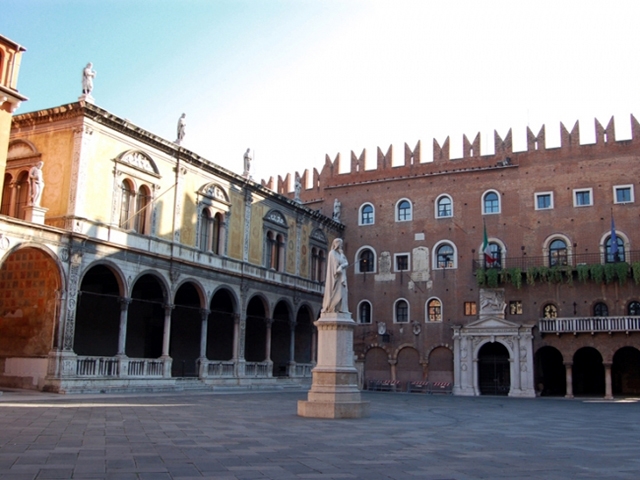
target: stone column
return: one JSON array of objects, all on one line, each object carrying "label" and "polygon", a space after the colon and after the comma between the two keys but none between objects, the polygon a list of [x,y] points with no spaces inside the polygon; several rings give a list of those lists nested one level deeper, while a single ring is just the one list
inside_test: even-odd
[{"label": "stone column", "polygon": [[120,317],[119,330],[118,347],[117,356],[126,356],[126,336],[127,332],[128,310],[129,306],[132,302],[132,298],[122,297],[119,299],[120,305]]},{"label": "stone column", "polygon": [[164,317],[163,340],[162,351],[162,358],[164,361],[164,377],[171,377],[171,358],[169,355],[170,338],[171,324],[171,313],[175,306],[171,304],[165,304],[164,307],[165,316]]},{"label": "stone column", "polygon": [[520,337],[516,335],[514,343],[514,350],[513,354],[514,356],[511,370],[513,374],[512,384],[510,390],[509,395],[515,395],[519,396],[521,389],[521,371],[520,360],[521,362],[520,353]]},{"label": "stone column", "polygon": [[605,372],[605,399],[609,400],[613,400],[612,387],[612,363],[605,362],[603,363]]},{"label": "stone column", "polygon": [[391,359],[387,361],[390,365],[391,380],[395,381],[396,380],[397,372],[397,359]]},{"label": "stone column", "polygon": [[311,359],[311,363],[315,365],[317,362],[317,345],[318,333],[316,329],[312,329],[311,349],[311,353],[310,357]]},{"label": "stone column", "polygon": [[233,352],[233,359],[235,363],[235,373],[236,377],[242,377],[245,373],[245,356],[244,358],[245,346],[246,315],[234,314],[234,329]]},{"label": "stone column", "polygon": [[564,362],[566,373],[566,393],[565,397],[568,398],[572,398],[574,397],[573,393],[572,376],[572,362]]},{"label": "stone column", "polygon": [[295,374],[295,364],[296,366],[295,357],[295,328],[297,323],[293,320],[289,322],[290,330],[290,340],[289,363],[289,376],[294,378]]},{"label": "stone column", "polygon": [[265,318],[266,331],[265,346],[265,362],[271,362],[271,341],[272,325],[274,320],[270,318]]},{"label": "stone column", "polygon": [[198,361],[199,369],[199,375],[202,379],[207,376],[207,371],[208,367],[206,354],[207,350],[208,321],[208,319],[210,312],[208,309],[200,309],[201,317],[201,330],[200,353],[200,357]]}]

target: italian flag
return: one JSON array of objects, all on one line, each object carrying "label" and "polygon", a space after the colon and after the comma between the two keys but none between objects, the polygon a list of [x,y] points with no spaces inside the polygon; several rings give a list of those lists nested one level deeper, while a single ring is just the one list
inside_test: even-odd
[{"label": "italian flag", "polygon": [[482,249],[484,253],[485,261],[487,265],[491,265],[494,261],[494,259],[490,250],[487,234],[486,229],[486,223],[484,226],[483,240],[483,244]]}]

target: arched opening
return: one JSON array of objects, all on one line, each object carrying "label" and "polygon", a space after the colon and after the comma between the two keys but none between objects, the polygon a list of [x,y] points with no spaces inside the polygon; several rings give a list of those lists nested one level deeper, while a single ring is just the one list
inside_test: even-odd
[{"label": "arched opening", "polygon": [[227,289],[221,289],[215,293],[211,301],[207,332],[207,357],[209,360],[226,361],[233,359],[234,326],[235,316],[235,303],[232,295]]},{"label": "arched opening", "polygon": [[437,347],[429,354],[428,375],[429,382],[438,382],[453,383],[453,352],[449,349],[445,347]]},{"label": "arched opening", "polygon": [[509,353],[506,347],[502,344],[498,342],[487,343],[481,347],[478,356],[478,384],[481,395],[508,395],[510,388],[510,370]]},{"label": "arched opening", "polygon": [[136,201],[135,221],[135,225],[134,227],[137,232],[142,234],[146,234],[150,233],[149,223],[150,215],[150,211],[149,207],[151,200],[151,196],[149,188],[143,184],[139,189]]},{"label": "arched opening", "polygon": [[365,385],[367,385],[371,382],[373,382],[391,379],[391,373],[389,361],[387,353],[381,348],[373,348],[368,350],[365,356],[364,369]]},{"label": "arched opening", "polygon": [[414,348],[410,347],[400,349],[397,356],[396,373],[396,380],[400,381],[403,387],[408,383],[414,381],[423,381],[423,369],[420,363],[420,356],[418,351]]},{"label": "arched opening", "polygon": [[291,322],[290,313],[287,304],[282,301],[276,305],[273,316],[273,320],[271,336],[271,359],[273,362],[273,376],[287,376],[288,372],[288,367],[291,360],[291,353],[290,349],[291,345]]},{"label": "arched opening", "polygon": [[295,335],[295,346],[294,359],[296,363],[308,364],[313,361],[312,355],[313,349],[312,343],[313,341],[313,329],[311,312],[307,306],[302,306],[299,310],[296,318]]},{"label": "arched opening", "polygon": [[85,274],[81,283],[76,313],[76,321],[74,337],[74,352],[79,355],[90,356],[115,356],[118,352],[118,348],[120,321],[120,288],[116,277],[112,270],[103,265],[98,265],[89,269]]},{"label": "arched opening", "polygon": [[546,346],[539,349],[535,355],[535,376],[536,390],[543,396],[562,396],[566,395],[566,374],[562,354],[554,347]]},{"label": "arched opening", "polygon": [[253,297],[249,302],[247,307],[245,337],[245,360],[251,362],[263,362],[266,358],[266,313],[263,301],[257,297]]},{"label": "arched opening", "polygon": [[612,371],[612,390],[614,395],[640,395],[640,351],[633,347],[623,347],[616,352],[613,358]]},{"label": "arched opening", "polygon": [[202,323],[200,296],[195,286],[188,282],[180,286],[175,296],[174,307],[172,313],[170,335],[170,348],[169,353],[172,358],[172,377],[194,377],[198,375],[197,360],[200,355],[200,346]]},{"label": "arched opening", "polygon": [[146,274],[139,278],[134,285],[131,296],[132,301],[129,307],[128,314],[125,355],[132,358],[159,358],[162,354],[162,349],[164,325],[164,307],[166,303],[163,287],[154,275]]},{"label": "arched opening", "polygon": [[574,395],[589,395],[604,396],[605,390],[604,366],[601,354],[595,348],[589,347],[583,347],[574,354],[572,374],[573,382],[573,391]]},{"label": "arched opening", "polygon": [[[56,292],[62,287],[59,271],[53,259],[44,252],[35,248],[22,248],[8,255],[0,269],[0,358],[5,360],[9,357],[46,357],[55,344],[55,326],[58,320],[59,312],[57,306]],[[10,375],[9,368],[5,363],[4,368],[5,375]]]},{"label": "arched opening", "polygon": [[10,214],[11,201],[12,189],[12,184],[13,178],[11,174],[5,173],[4,178],[2,194],[2,199],[0,209],[0,214],[9,216]]}]

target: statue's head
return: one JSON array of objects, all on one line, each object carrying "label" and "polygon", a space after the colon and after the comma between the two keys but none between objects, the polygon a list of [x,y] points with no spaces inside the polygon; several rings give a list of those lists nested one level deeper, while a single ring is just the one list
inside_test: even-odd
[{"label": "statue's head", "polygon": [[342,249],[343,244],[343,240],[341,238],[337,238],[333,240],[332,246],[332,250],[338,250]]}]

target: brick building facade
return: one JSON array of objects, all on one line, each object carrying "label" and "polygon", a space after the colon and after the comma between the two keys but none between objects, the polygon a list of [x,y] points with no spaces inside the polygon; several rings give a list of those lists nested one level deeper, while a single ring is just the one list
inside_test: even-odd
[{"label": "brick building facade", "polygon": [[[396,381],[403,388],[411,382],[428,381],[452,385],[454,393],[465,395],[506,394],[515,396],[588,394],[607,396],[640,393],[640,237],[637,230],[639,211],[634,193],[640,156],[640,126],[632,115],[632,139],[616,142],[613,118],[606,127],[595,121],[596,142],[588,145],[579,144],[579,123],[570,131],[561,124],[561,147],[546,148],[544,125],[537,135],[528,129],[526,151],[513,151],[511,130],[504,139],[495,133],[495,154],[480,156],[480,135],[472,142],[463,138],[463,159],[450,159],[448,138],[441,147],[434,139],[433,162],[422,158],[420,142],[413,150],[405,144],[402,163],[394,166],[391,147],[386,153],[378,149],[375,169],[365,169],[366,150],[359,156],[351,152],[350,172],[341,174],[340,155],[332,161],[328,156],[322,171],[296,173],[304,187],[299,195],[305,205],[331,216],[335,210],[344,226],[345,251],[353,265],[349,273],[350,309],[359,325],[355,334],[355,350],[363,367],[365,387],[381,380]],[[289,194],[290,175],[263,183],[281,194]]]}]

